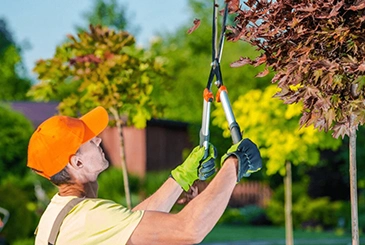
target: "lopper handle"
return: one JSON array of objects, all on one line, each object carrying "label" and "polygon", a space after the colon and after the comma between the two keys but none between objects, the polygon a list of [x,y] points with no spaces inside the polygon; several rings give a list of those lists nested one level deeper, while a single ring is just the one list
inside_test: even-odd
[{"label": "lopper handle", "polygon": [[242,138],[242,136],[239,125],[238,124],[235,119],[231,106],[225,86],[221,86],[218,92],[218,101],[220,101],[224,110],[228,124],[229,124],[230,131],[232,140],[234,144],[239,142]]},{"label": "lopper handle", "polygon": [[[202,126],[200,132],[200,146],[204,147],[205,149],[205,154],[203,158],[203,160],[207,158],[209,154],[209,140],[210,136],[209,127],[210,121],[211,105],[211,101],[213,100],[209,99],[212,97],[211,93],[209,93],[210,95],[204,98],[203,107],[202,122]],[[206,94],[208,92],[205,90],[204,94]]]},{"label": "lopper handle", "polygon": [[239,142],[240,140],[241,142],[242,136],[239,125],[234,121],[235,122],[231,123],[230,127],[230,131],[233,144],[235,144]]}]

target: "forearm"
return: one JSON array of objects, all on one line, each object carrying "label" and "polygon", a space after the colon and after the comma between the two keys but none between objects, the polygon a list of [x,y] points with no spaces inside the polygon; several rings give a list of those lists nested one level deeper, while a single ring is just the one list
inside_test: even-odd
[{"label": "forearm", "polygon": [[189,217],[188,219],[193,223],[188,226],[194,227],[199,234],[199,237],[203,238],[210,232],[221,216],[226,208],[234,188],[236,186],[237,170],[236,165],[238,160],[232,157],[227,160],[218,173],[205,190],[195,198],[179,213],[184,217]]},{"label": "forearm", "polygon": [[[128,242],[128,244],[145,244],[147,240],[149,245],[159,245],[164,244],[169,245],[196,244],[201,242],[214,226],[224,211],[227,205],[233,190],[236,184],[237,174],[236,164],[237,160],[231,157],[225,163],[221,169],[206,189],[186,205],[182,211],[176,214],[148,211],[145,212],[143,217]],[[166,184],[175,180],[169,179]]]},{"label": "forearm", "polygon": [[152,195],[135,207],[133,210],[149,210],[154,211],[169,212],[183,191],[179,184],[173,179],[172,178],[168,178],[162,186]]}]

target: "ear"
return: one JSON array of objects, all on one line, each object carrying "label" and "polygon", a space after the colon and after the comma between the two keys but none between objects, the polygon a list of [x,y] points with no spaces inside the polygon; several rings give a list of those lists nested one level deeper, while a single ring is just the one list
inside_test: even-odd
[{"label": "ear", "polygon": [[75,155],[73,155],[70,157],[70,161],[69,162],[72,167],[76,169],[78,169],[83,168],[83,164],[79,156]]}]

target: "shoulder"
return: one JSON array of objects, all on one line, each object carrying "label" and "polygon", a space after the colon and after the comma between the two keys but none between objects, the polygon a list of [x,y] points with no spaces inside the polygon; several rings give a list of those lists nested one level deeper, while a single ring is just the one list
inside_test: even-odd
[{"label": "shoulder", "polygon": [[142,218],[144,212],[140,211],[134,212],[115,202],[110,200],[96,198],[92,199],[87,198],[82,201],[69,212],[64,221],[60,231],[59,242],[62,244],[125,244]]},{"label": "shoulder", "polygon": [[115,202],[111,200],[96,198],[87,198],[80,203],[68,214],[73,215],[84,216],[86,220],[90,221],[96,221],[100,218],[107,222],[119,222],[125,220],[138,220],[143,216],[143,211],[132,211],[122,205]]}]

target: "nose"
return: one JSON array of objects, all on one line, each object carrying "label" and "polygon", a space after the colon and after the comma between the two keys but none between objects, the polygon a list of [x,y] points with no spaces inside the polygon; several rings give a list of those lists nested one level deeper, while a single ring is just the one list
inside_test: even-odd
[{"label": "nose", "polygon": [[94,139],[93,140],[96,145],[99,146],[102,140],[100,137],[94,137]]}]

